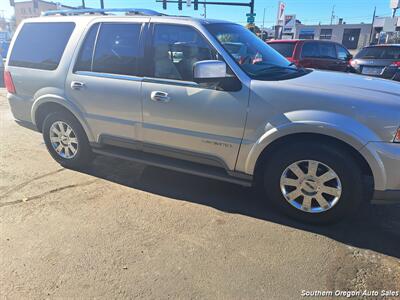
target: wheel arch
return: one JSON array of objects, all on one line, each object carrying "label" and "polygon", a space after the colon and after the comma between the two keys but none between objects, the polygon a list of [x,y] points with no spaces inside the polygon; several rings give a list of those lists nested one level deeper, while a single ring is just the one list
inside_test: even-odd
[{"label": "wheel arch", "polygon": [[93,136],[90,129],[88,125],[85,121],[83,116],[75,105],[61,97],[57,95],[48,95],[37,98],[32,107],[31,114],[32,122],[40,133],[42,130],[43,122],[46,117],[49,113],[56,112],[66,112],[70,114],[76,118],[81,125],[85,132],[89,140],[93,140]]},{"label": "wheel arch", "polygon": [[356,161],[360,166],[364,174],[368,176],[374,177],[371,167],[367,160],[356,148],[340,139],[331,136],[318,133],[295,133],[293,134],[287,135],[276,139],[265,147],[259,156],[256,162],[254,170],[254,174],[256,178],[260,176],[262,170],[263,165],[268,162],[269,157],[274,153],[279,150],[282,145],[293,144],[299,142],[317,142],[330,144],[333,146],[338,147],[348,152]]}]

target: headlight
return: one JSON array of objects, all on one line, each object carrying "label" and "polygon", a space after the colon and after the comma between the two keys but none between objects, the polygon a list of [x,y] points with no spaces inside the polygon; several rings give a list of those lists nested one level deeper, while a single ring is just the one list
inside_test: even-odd
[{"label": "headlight", "polygon": [[400,127],[397,131],[397,132],[394,138],[394,142],[396,143],[400,143]]}]

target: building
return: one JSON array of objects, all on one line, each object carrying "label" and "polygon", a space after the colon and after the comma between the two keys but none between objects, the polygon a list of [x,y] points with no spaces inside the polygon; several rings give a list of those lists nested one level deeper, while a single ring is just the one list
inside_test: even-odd
[{"label": "building", "polygon": [[339,24],[329,25],[310,25],[296,24],[296,34],[295,32],[296,39],[305,39],[328,40],[340,43],[344,45],[347,49],[353,50],[361,48],[369,44],[372,28],[372,24],[347,24],[340,22]]},{"label": "building", "polygon": [[15,9],[15,13],[16,25],[18,26],[21,21],[28,18],[35,17],[39,17],[42,12],[50,10],[65,9],[73,9],[74,7],[67,6],[57,3],[48,1],[38,0],[33,0],[31,1],[27,1],[15,2],[14,9]]},{"label": "building", "polygon": [[400,17],[393,17],[395,18],[387,17],[376,17],[374,20],[371,42],[375,44],[388,43],[400,43]]}]

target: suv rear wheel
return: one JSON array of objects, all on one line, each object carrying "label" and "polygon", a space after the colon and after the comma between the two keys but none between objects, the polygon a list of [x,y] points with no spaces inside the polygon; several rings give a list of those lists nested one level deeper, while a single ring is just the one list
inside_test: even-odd
[{"label": "suv rear wheel", "polygon": [[44,121],[42,131],[45,143],[48,150],[54,159],[63,166],[71,168],[82,168],[88,165],[93,160],[93,155],[86,135],[82,127],[75,117],[65,112],[54,112],[47,116]]},{"label": "suv rear wheel", "polygon": [[314,143],[310,142],[293,144],[275,153],[268,160],[264,175],[264,188],[268,199],[283,212],[303,222],[316,223],[329,223],[338,221],[342,218],[351,214],[358,208],[363,198],[363,175],[360,167],[346,150],[331,145]]}]

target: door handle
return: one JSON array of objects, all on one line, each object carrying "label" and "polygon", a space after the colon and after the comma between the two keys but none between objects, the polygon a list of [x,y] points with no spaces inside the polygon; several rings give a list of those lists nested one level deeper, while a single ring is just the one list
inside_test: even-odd
[{"label": "door handle", "polygon": [[158,102],[169,102],[170,100],[170,96],[169,98],[168,93],[163,92],[159,91],[154,91],[152,92],[151,93],[151,97],[150,95],[151,100]]},{"label": "door handle", "polygon": [[71,88],[77,90],[78,90],[84,87],[86,85],[83,82],[73,81],[71,83]]}]

